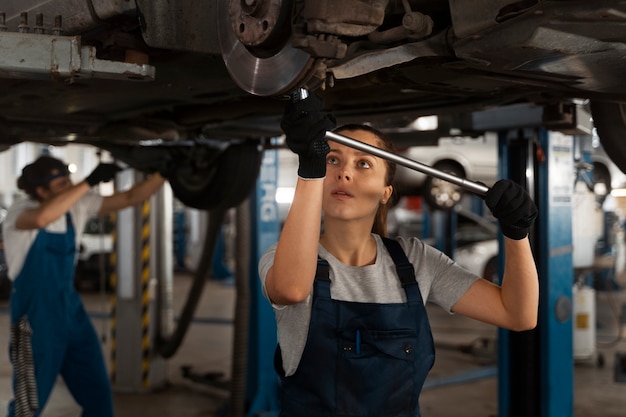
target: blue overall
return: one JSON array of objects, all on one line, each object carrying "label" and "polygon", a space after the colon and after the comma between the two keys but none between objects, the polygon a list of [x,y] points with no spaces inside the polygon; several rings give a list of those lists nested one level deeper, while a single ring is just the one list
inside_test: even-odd
[{"label": "blue overall", "polygon": [[280,357],[280,346],[276,350],[275,367],[281,378],[281,417],[326,417],[335,416],[368,417],[420,417],[418,398],[426,377],[434,362],[434,345],[427,315],[415,277],[413,268],[397,241],[384,238],[385,245],[393,258],[399,278],[406,293],[407,303],[385,304],[349,302],[330,299],[329,264],[323,260],[318,261],[317,273],[315,277],[311,319],[305,348],[297,370],[293,375],[285,378]]},{"label": "blue overall", "polygon": [[[68,212],[66,233],[53,233],[40,229],[28,253],[21,271],[15,279],[10,301],[11,325],[26,315],[32,329],[32,346],[39,410],[34,416],[40,415],[55,384],[58,375],[60,374],[74,398],[83,409],[82,417],[110,417],[114,414],[111,388],[98,337],[84,308],[79,295],[73,286],[76,249],[75,230]],[[8,409],[9,417],[15,415],[15,401],[11,400]]]}]

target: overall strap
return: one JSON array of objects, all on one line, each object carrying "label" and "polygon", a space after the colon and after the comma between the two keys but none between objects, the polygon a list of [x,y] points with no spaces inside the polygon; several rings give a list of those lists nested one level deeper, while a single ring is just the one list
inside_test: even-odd
[{"label": "overall strap", "polygon": [[403,287],[416,283],[415,275],[413,266],[409,261],[405,253],[399,243],[395,240],[386,237],[382,237],[382,240],[391,256],[396,268],[396,270],[401,281]]},{"label": "overall strap", "polygon": [[68,211],[65,215],[67,227],[69,229],[74,227],[73,224],[71,213]]},{"label": "overall strap", "polygon": [[314,297],[321,297],[327,299],[331,299],[330,291],[330,287],[331,281],[329,275],[330,266],[327,261],[323,259],[318,257],[317,266],[314,282]]},{"label": "overall strap", "polygon": [[330,269],[329,265],[327,261],[323,259],[318,257],[316,273],[315,278],[316,281],[320,280],[321,281],[326,281],[330,282],[329,273],[329,269]]}]

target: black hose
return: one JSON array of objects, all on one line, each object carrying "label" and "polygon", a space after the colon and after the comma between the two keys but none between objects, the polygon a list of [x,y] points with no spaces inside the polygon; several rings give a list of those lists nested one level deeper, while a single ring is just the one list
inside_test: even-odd
[{"label": "black hose", "polygon": [[164,358],[169,358],[173,356],[181,344],[188,328],[192,320],[199,301],[201,297],[203,288],[207,279],[207,275],[211,267],[217,239],[221,229],[226,210],[220,207],[214,210],[209,211],[209,217],[203,250],[198,266],[194,274],[194,279],[190,289],[177,326],[172,335],[167,339],[162,336],[160,325],[156,330],[155,344],[157,352]]}]

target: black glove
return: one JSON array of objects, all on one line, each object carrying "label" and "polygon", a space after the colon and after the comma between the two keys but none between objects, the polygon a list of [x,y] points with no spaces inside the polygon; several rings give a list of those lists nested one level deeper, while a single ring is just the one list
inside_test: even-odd
[{"label": "black glove", "polygon": [[91,187],[102,182],[108,182],[115,178],[116,173],[123,169],[117,165],[113,163],[100,163],[89,175],[85,180]]},{"label": "black glove", "polygon": [[505,179],[497,181],[492,188],[486,194],[485,200],[488,207],[499,222],[501,230],[506,237],[516,240],[520,240],[527,236],[537,214],[537,209],[529,194],[518,184],[511,180]]},{"label": "black glove", "polygon": [[336,122],[333,116],[322,112],[323,102],[319,97],[312,94],[306,98],[295,102],[290,101],[286,106],[281,124],[282,129],[286,136],[286,145],[299,156],[299,162],[298,175],[303,178],[323,178],[326,173],[326,156],[331,149],[324,138],[326,131],[332,130],[336,126]]}]

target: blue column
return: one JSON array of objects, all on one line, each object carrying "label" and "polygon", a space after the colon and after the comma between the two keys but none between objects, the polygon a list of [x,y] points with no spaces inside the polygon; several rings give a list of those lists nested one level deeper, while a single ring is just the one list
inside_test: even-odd
[{"label": "blue column", "polygon": [[540,290],[539,322],[536,329],[528,332],[514,332],[499,330],[499,417],[519,417],[531,415],[539,417],[573,417],[573,351],[572,308],[572,287],[573,283],[571,198],[573,193],[573,137],[540,129],[521,129],[517,131],[503,132],[500,136],[500,173],[502,178],[510,178],[522,184],[526,184],[537,205],[539,212],[535,226],[530,236],[539,274]]},{"label": "blue column", "polygon": [[277,241],[279,236],[279,223],[278,206],[275,200],[278,166],[278,150],[265,150],[255,193],[250,197],[251,227],[250,286],[250,318],[248,350],[248,395],[250,406],[247,415],[251,416],[262,415],[266,416],[277,415],[279,410],[278,393],[279,379],[273,368],[273,357],[277,342],[277,332],[274,314],[270,304],[263,296],[258,271],[258,261],[267,248]]},{"label": "blue column", "polygon": [[539,221],[540,253],[541,262],[539,266],[541,302],[540,307],[541,391],[542,417],[573,417],[573,336],[572,313],[573,264],[572,255],[572,212],[571,201],[573,193],[573,137],[556,132],[541,131],[540,143],[546,153],[547,161],[540,166],[539,177],[547,179],[540,195],[540,215],[544,219]]}]

